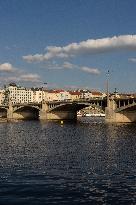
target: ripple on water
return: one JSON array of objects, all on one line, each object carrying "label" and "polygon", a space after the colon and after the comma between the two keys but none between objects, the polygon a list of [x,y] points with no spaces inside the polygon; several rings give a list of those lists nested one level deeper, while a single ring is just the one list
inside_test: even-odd
[{"label": "ripple on water", "polygon": [[74,123],[64,122],[62,127],[59,122],[54,122],[42,123],[37,121],[33,121],[10,123],[1,123],[0,128],[0,204],[74,204],[131,204],[131,205],[136,203],[135,192],[136,194],[136,157],[135,153],[136,147],[136,128],[135,124],[105,124],[104,118],[80,118],[78,123]]}]

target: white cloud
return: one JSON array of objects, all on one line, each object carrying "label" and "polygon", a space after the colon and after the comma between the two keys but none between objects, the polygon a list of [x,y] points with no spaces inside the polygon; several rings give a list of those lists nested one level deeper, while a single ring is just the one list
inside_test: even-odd
[{"label": "white cloud", "polygon": [[61,64],[59,64],[55,62],[50,62],[46,64],[45,67],[46,68],[49,70],[60,70],[64,69]]},{"label": "white cloud", "polygon": [[20,76],[20,81],[24,81],[35,82],[39,82],[40,80],[40,76],[37,74],[33,74],[29,73],[31,74],[25,74]]},{"label": "white cloud", "polygon": [[100,70],[96,68],[92,68],[84,66],[85,67],[81,67],[81,70],[88,73],[92,74],[96,74],[96,75],[100,74]]},{"label": "white cloud", "polygon": [[6,77],[1,79],[2,81],[7,83],[10,82],[19,82],[20,80],[20,78],[16,76],[8,76]]},{"label": "white cloud", "polygon": [[31,73],[22,75],[17,76],[19,75],[15,76],[7,76],[1,79],[3,82],[30,82],[28,83],[32,82],[37,83],[38,82],[42,82],[40,80],[40,76],[36,74],[32,74]]},{"label": "white cloud", "polygon": [[9,63],[2,63],[4,64],[0,64],[0,71],[7,72],[13,72],[17,69],[14,67]]},{"label": "white cloud", "polygon": [[96,74],[96,75],[100,74],[100,70],[97,68],[88,67],[86,66],[76,65],[66,61],[64,63],[60,64],[58,64],[54,61],[52,62],[47,63],[46,68],[49,70],[65,70],[70,69],[68,70],[75,69],[79,70],[92,74]]},{"label": "white cloud", "polygon": [[[69,55],[61,52],[62,53],[56,52],[54,52],[54,50],[49,48],[48,46],[49,51],[50,50],[52,51],[50,51],[45,54],[39,54],[31,55],[23,56],[23,59],[27,61],[28,62],[40,62],[49,60],[55,58],[53,57],[61,58],[65,58],[69,57]],[[54,48],[55,50],[57,49],[55,48]]]},{"label": "white cloud", "polygon": [[129,58],[128,60],[132,62],[136,63],[136,58]]},{"label": "white cloud", "polygon": [[[8,82],[12,81],[17,82],[40,82],[40,76],[37,74],[27,73],[24,71],[20,69],[16,68],[11,64],[7,62],[6,63],[0,64],[1,80],[3,82]],[[14,77],[13,75],[14,73]]]},{"label": "white cloud", "polygon": [[64,62],[62,66],[64,68],[68,69],[72,69],[76,67],[77,66],[69,62]]},{"label": "white cloud", "polygon": [[60,64],[55,61],[50,62],[52,61],[48,62],[47,62],[44,67],[45,68],[49,70],[61,70],[68,69],[72,69],[76,67],[77,66],[71,63],[66,61],[62,63],[60,63]]},{"label": "white cloud", "polygon": [[45,54],[41,54],[29,55],[23,56],[23,59],[29,62],[33,62],[37,61],[37,62],[50,60],[54,58],[65,58],[72,57],[76,55],[83,54],[95,54],[107,52],[111,51],[124,50],[136,50],[136,35],[120,35],[122,36],[117,36],[104,38],[98,39],[88,39],[88,40],[77,43],[72,43],[66,46],[62,47],[52,46],[48,46],[46,49],[47,52]]}]

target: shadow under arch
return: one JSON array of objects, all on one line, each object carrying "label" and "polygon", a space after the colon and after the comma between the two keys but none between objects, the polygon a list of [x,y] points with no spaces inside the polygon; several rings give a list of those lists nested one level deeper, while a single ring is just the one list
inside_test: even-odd
[{"label": "shadow under arch", "polygon": [[3,107],[0,107],[0,118],[7,118],[7,109]]},{"label": "shadow under arch", "polygon": [[16,119],[22,119],[20,120],[26,119],[24,120],[29,119],[27,120],[32,119],[39,119],[39,108],[32,106],[22,106],[20,107],[19,107],[13,111],[13,118]]}]

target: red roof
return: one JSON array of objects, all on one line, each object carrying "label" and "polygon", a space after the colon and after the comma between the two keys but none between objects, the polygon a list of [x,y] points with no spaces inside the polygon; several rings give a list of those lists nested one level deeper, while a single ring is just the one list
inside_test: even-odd
[{"label": "red roof", "polygon": [[72,95],[81,95],[81,92],[75,91],[76,92],[72,91],[70,91],[68,92]]},{"label": "red roof", "polygon": [[60,93],[65,91],[63,90],[50,90],[47,92],[52,93]]},{"label": "red roof", "polygon": [[102,96],[103,94],[101,92],[97,91],[92,91],[92,93],[91,91],[92,95],[97,95]]}]

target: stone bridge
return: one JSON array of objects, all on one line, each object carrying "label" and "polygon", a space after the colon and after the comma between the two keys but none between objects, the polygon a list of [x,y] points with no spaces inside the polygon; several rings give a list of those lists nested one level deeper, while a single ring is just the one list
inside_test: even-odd
[{"label": "stone bridge", "polygon": [[108,103],[106,98],[92,99],[86,100],[82,99],[74,101],[57,101],[37,103],[21,104],[12,104],[10,101],[8,105],[4,105],[0,106],[0,117],[2,118],[15,119],[39,119],[37,118],[44,120],[59,120],[63,119],[67,120],[76,120],[77,118],[77,111],[78,111],[86,107],[92,106],[93,107],[98,107],[102,110],[105,111],[106,117],[106,121],[111,122],[135,122],[136,120],[136,98],[126,98],[122,99],[113,96],[111,97],[110,97]]},{"label": "stone bridge", "polygon": [[11,102],[9,102],[9,105],[4,106],[0,106],[0,113],[1,113],[0,117],[6,117],[9,119],[39,119],[37,118],[44,119],[50,119],[48,120],[57,119],[66,119],[73,120],[77,118],[77,111],[78,111],[84,108],[92,105],[93,106],[101,108],[103,111],[105,108],[105,100],[101,99],[91,99],[93,100],[89,100],[65,101],[56,101],[39,103],[19,104],[13,104],[13,106]]},{"label": "stone bridge", "polygon": [[101,109],[101,110],[105,110],[105,106],[106,100],[102,99],[93,99],[89,100],[81,100],[69,101],[65,101],[49,102],[48,104],[48,108],[49,112],[52,111],[59,110],[57,111],[61,110],[60,111],[64,109],[65,110],[70,110],[74,109],[76,112],[86,107],[92,106],[93,107],[97,107]]},{"label": "stone bridge", "polygon": [[111,97],[109,100],[108,105],[105,110],[106,116],[106,121],[109,122],[136,122],[136,98],[115,98]]}]

